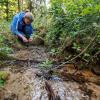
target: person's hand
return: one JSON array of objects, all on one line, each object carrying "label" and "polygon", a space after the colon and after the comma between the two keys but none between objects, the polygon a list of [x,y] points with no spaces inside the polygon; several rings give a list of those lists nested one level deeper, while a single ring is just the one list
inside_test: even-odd
[{"label": "person's hand", "polygon": [[27,41],[32,42],[33,40],[33,38],[29,38],[29,40]]},{"label": "person's hand", "polygon": [[16,35],[21,38],[23,41],[24,42],[26,42],[27,44],[28,40],[24,35],[20,34]]},{"label": "person's hand", "polygon": [[22,38],[24,43],[25,41],[27,44],[28,40],[28,39],[24,37]]}]

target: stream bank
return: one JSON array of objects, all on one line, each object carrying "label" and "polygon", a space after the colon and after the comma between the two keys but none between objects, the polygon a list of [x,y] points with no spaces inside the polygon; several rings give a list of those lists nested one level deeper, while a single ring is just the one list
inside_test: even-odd
[{"label": "stream bank", "polygon": [[[100,85],[95,83],[94,79],[99,81],[100,83],[100,77],[95,75],[92,73],[88,71],[79,71],[75,74],[73,75],[74,70],[75,72],[74,66],[70,64],[60,69],[54,70],[56,71],[53,73],[58,73],[52,76],[51,79],[47,80],[46,78],[41,75],[42,76],[38,76],[37,73],[41,73],[40,63],[46,60],[47,59],[49,59],[49,56],[45,47],[41,46],[30,46],[30,47],[17,50],[12,54],[11,55],[20,60],[15,62],[6,63],[5,68],[4,66],[0,66],[0,70],[3,71],[7,71],[5,72],[9,73],[9,77],[5,85],[3,85],[5,86],[0,88],[0,100],[49,100],[47,99],[52,100],[100,100]],[[47,75],[46,73],[45,77]]]}]

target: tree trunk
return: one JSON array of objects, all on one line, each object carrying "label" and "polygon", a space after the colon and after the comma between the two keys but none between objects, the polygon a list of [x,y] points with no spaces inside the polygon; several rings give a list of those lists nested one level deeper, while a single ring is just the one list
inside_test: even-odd
[{"label": "tree trunk", "polygon": [[18,0],[18,10],[20,13],[20,0]]},{"label": "tree trunk", "polygon": [[32,10],[32,1],[30,0],[30,2],[29,7],[31,13]]},{"label": "tree trunk", "polygon": [[9,6],[8,2],[9,4],[8,0],[7,0],[6,5],[6,19],[8,22],[8,16],[9,10]]}]

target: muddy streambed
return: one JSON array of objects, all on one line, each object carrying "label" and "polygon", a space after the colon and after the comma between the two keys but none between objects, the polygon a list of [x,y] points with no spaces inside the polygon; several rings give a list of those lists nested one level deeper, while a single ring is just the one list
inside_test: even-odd
[{"label": "muddy streambed", "polygon": [[[33,46],[35,47],[31,47],[23,49],[16,51],[17,52],[11,55],[21,60],[28,60],[33,62],[29,63],[31,62],[12,62],[7,65],[6,63],[6,66],[8,67],[4,67],[0,69],[1,70],[7,71],[9,73],[9,77],[5,85],[3,85],[5,86],[0,88],[0,100],[100,100],[100,86],[92,82],[85,82],[80,84],[80,83],[73,80],[73,81],[69,79],[70,80],[65,80],[66,78],[71,76],[66,76],[65,71],[65,69],[61,68],[63,69],[56,70],[60,73],[59,74],[58,76],[57,74],[53,75],[48,81],[44,76],[48,76],[47,75],[46,73],[43,77],[42,75],[37,75],[37,73],[41,73],[41,71],[39,67],[39,64],[47,59],[48,59],[48,55],[46,52],[46,51],[45,47],[39,47]],[[77,75],[76,77],[78,77]],[[98,78],[99,80],[99,77]]]}]

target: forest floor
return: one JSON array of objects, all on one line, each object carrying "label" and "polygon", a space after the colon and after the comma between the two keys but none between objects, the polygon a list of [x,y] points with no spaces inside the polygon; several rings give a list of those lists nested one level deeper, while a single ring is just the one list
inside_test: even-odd
[{"label": "forest floor", "polygon": [[47,73],[41,71],[40,64],[41,63],[47,59],[49,59],[49,56],[45,46],[31,46],[29,47],[25,47],[20,49],[14,50],[16,51],[12,54],[11,55],[20,60],[15,61],[6,61],[4,66],[0,66],[0,70],[5,71],[10,74],[7,81],[4,86],[0,88],[0,100],[100,100],[100,77],[95,75],[91,72],[86,70],[80,70],[76,71],[73,64],[67,64],[61,68],[59,69],[53,70],[53,74],[51,76],[50,74],[50,78],[46,78],[49,76],[48,71]]}]

